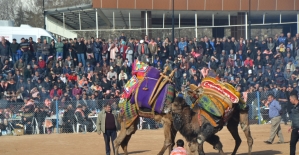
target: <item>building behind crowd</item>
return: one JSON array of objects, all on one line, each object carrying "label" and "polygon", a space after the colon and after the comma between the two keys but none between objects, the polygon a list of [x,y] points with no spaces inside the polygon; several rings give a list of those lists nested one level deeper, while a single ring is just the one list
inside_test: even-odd
[{"label": "building behind crowd", "polygon": [[[77,6],[68,8],[61,8],[50,10],[46,10],[46,14],[49,20],[55,18],[57,24],[63,25],[66,29],[77,32],[86,30],[98,32],[97,36],[108,38],[120,36],[121,32],[132,35],[132,37],[140,37],[146,35],[152,37],[171,36],[172,16],[172,2],[174,1],[175,31],[175,36],[180,36],[199,37],[205,35],[209,37],[214,37],[233,36],[237,38],[242,37],[248,39],[258,35],[260,38],[272,37],[281,32],[285,34],[289,32],[293,35],[297,33],[299,28],[299,0],[216,0],[151,0],[147,1],[141,0],[93,0],[92,5]],[[251,22],[251,27],[249,25]]]}]

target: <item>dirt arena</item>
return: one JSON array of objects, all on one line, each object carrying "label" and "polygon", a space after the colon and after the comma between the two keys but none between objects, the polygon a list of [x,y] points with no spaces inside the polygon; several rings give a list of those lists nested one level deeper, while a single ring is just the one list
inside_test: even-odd
[{"label": "dirt arena", "polygon": [[[96,133],[87,133],[85,134],[82,133],[78,134],[62,134],[40,135],[10,136],[4,136],[0,137],[1,146],[0,151],[0,155],[16,155],[20,154],[27,155],[37,155],[41,154],[46,155],[105,155],[105,150],[103,136],[100,136]],[[253,155],[273,155],[282,154],[286,155],[289,154],[289,147],[290,133],[287,132],[289,126],[282,125],[283,133],[286,144],[275,144],[279,141],[277,137],[272,145],[264,144],[264,142],[269,137],[270,125],[252,125],[251,130],[254,141],[253,150]],[[163,144],[163,129],[157,130],[147,130],[137,131],[135,135],[133,135],[129,145],[129,150],[130,154],[143,155],[153,155],[158,153]],[[225,127],[221,132],[218,133],[224,146],[225,153],[229,154],[232,152],[234,145],[233,139]],[[244,135],[240,128],[240,135],[243,141],[239,149],[237,154],[246,155],[247,151],[247,143]],[[218,153],[209,144],[205,144],[204,148],[207,155],[217,155]],[[177,134],[177,139],[182,138],[181,134]],[[298,149],[296,154],[299,154],[299,150]],[[120,148],[121,155],[123,152]]]}]

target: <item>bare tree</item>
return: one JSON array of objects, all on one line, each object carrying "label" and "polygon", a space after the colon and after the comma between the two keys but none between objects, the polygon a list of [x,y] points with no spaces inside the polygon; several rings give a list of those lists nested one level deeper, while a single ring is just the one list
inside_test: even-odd
[{"label": "bare tree", "polygon": [[21,6],[19,6],[17,10],[15,20],[14,18],[15,24],[16,26],[20,26],[22,24],[26,23],[26,17],[24,13],[23,7]]},{"label": "bare tree", "polygon": [[0,19],[3,20],[14,20],[15,16],[15,12],[17,7],[16,8],[17,0],[0,0]]}]

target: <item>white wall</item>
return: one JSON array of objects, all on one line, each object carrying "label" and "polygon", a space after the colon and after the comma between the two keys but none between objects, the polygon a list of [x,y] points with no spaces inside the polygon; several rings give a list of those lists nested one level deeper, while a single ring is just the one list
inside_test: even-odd
[{"label": "white wall", "polygon": [[74,30],[69,27],[65,26],[65,30],[63,27],[63,23],[55,19],[48,16],[47,15],[46,22],[46,27],[47,31],[48,31],[61,36],[67,38],[77,38],[77,33],[67,30],[67,29]]}]

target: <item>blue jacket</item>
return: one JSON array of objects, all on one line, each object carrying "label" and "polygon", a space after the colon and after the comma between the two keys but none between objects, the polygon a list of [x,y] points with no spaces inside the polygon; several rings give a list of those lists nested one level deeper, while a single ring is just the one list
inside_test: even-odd
[{"label": "blue jacket", "polygon": [[184,51],[184,47],[188,46],[187,45],[187,42],[179,42],[178,46],[180,51]]}]

